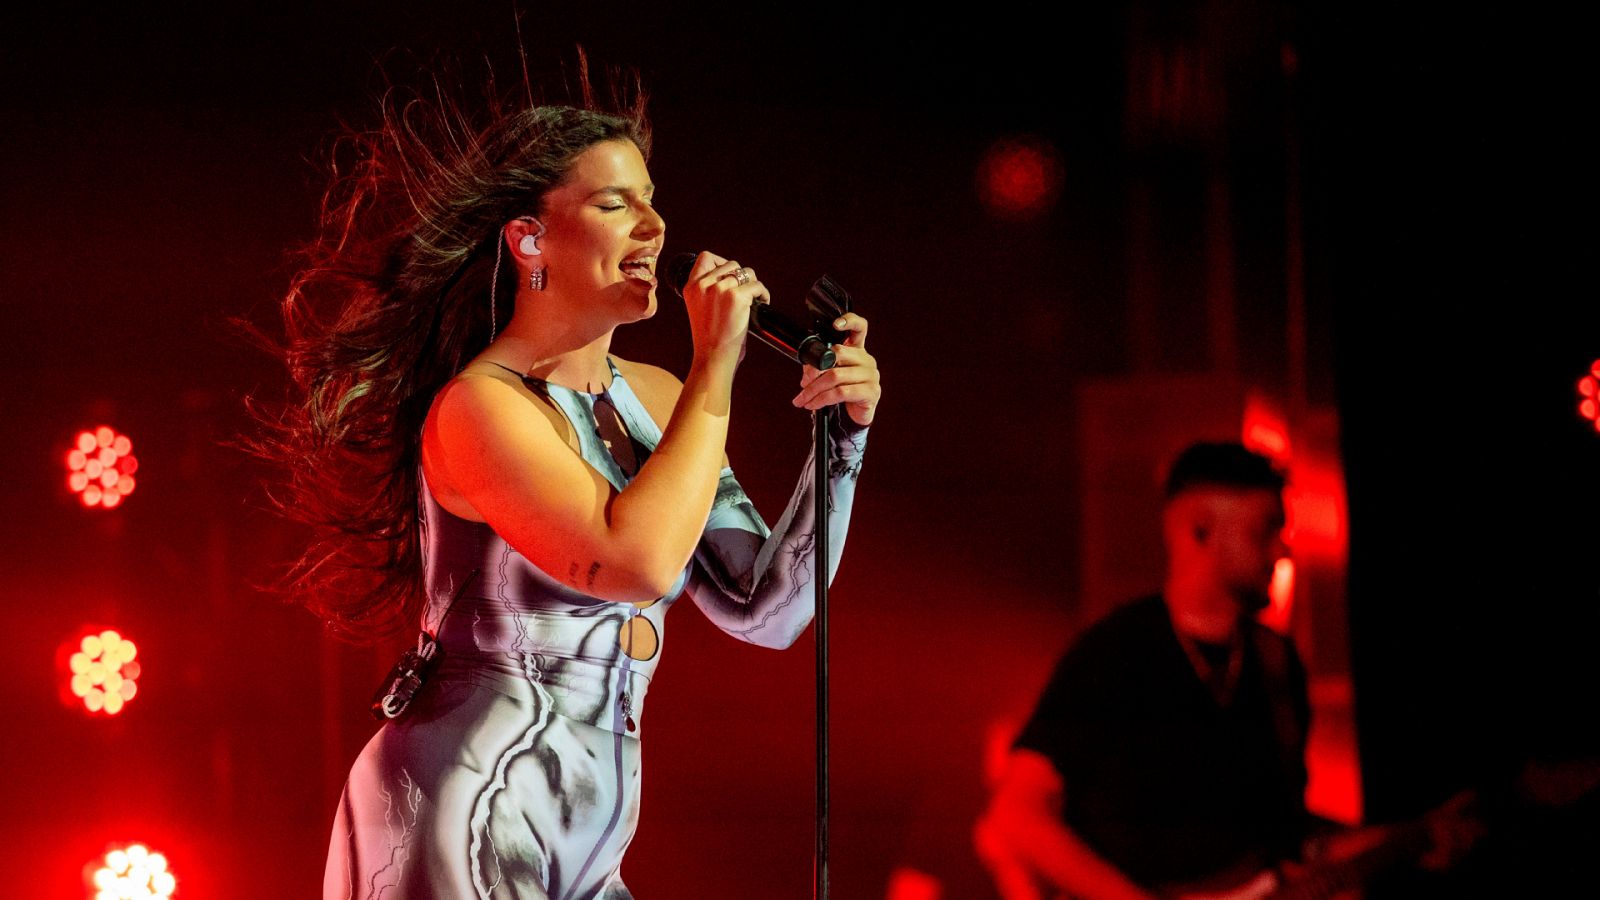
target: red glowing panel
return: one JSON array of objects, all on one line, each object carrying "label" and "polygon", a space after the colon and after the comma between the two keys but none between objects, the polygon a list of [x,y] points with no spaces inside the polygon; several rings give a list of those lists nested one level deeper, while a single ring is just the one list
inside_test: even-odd
[{"label": "red glowing panel", "polygon": [[80,432],[65,457],[68,472],[67,485],[86,507],[114,508],[135,489],[136,482],[133,476],[139,465],[131,451],[131,440],[108,426],[101,426],[95,430]]},{"label": "red glowing panel", "polygon": [[1350,676],[1346,673],[1313,675],[1309,687],[1313,715],[1306,753],[1306,760],[1309,777],[1305,797],[1308,808],[1317,815],[1350,825],[1360,824],[1363,813],[1361,782],[1353,709],[1353,691]]},{"label": "red glowing panel", "polygon": [[1592,420],[1597,419],[1597,405],[1594,399],[1584,399],[1579,406],[1580,413],[1584,418]]},{"label": "red glowing panel", "polygon": [[135,644],[110,628],[99,632],[83,636],[77,644],[77,649],[67,657],[68,685],[71,695],[79,699],[86,710],[92,714],[118,715],[137,694],[137,680],[142,667],[136,659],[138,651]]},{"label": "red glowing panel", "polygon": [[139,843],[110,849],[101,860],[92,861],[89,865],[94,900],[120,900],[124,898],[147,898],[158,900],[171,897],[176,889],[176,878],[170,870],[165,856]]},{"label": "red glowing panel", "polygon": [[1251,392],[1246,401],[1241,427],[1241,442],[1249,449],[1268,457],[1280,468],[1287,468],[1291,458],[1291,446],[1287,418],[1280,406],[1261,393]]},{"label": "red glowing panel", "polygon": [[1049,210],[1059,195],[1064,172],[1059,157],[1052,143],[1040,137],[1024,136],[999,140],[992,145],[978,163],[977,182],[980,198],[989,212],[1001,218],[1023,220],[1035,218]]},{"label": "red glowing panel", "polygon": [[1307,457],[1297,466],[1292,475],[1292,483],[1285,493],[1289,526],[1286,539],[1299,558],[1341,561],[1347,545],[1346,530],[1345,490],[1341,473],[1323,460]]}]

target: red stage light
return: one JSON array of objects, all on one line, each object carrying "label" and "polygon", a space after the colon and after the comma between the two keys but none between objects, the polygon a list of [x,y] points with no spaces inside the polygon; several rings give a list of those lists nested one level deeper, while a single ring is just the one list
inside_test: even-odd
[{"label": "red stage light", "polygon": [[887,900],[940,900],[944,895],[943,884],[938,878],[910,866],[902,865],[895,868],[891,874],[886,896]]},{"label": "red stage light", "polygon": [[77,494],[86,507],[115,508],[136,487],[132,476],[138,467],[137,459],[131,454],[131,440],[108,426],[101,426],[95,430],[81,432],[66,455],[69,489]]},{"label": "red stage light", "polygon": [[1600,375],[1600,360],[1595,360],[1591,365],[1589,373],[1578,380],[1576,388],[1579,396],[1578,410],[1581,416],[1593,423],[1596,430],[1600,432],[1600,401]]},{"label": "red stage light", "polygon": [[985,153],[978,165],[977,180],[980,198],[991,213],[1001,218],[1023,220],[1035,218],[1049,210],[1059,194],[1063,173],[1059,155],[1049,141],[1037,136],[1021,136],[997,140]]},{"label": "red stage light", "polygon": [[164,855],[150,850],[143,844],[135,843],[121,847],[115,847],[107,852],[102,860],[92,861],[86,868],[92,871],[89,877],[92,887],[94,900],[121,900],[125,898],[139,898],[143,900],[161,900],[172,896],[176,888],[176,880]]},{"label": "red stage light", "polygon": [[73,696],[79,698],[88,712],[117,715],[138,693],[136,680],[142,669],[136,658],[138,652],[135,644],[110,628],[97,633],[86,635],[77,643],[78,649],[67,657],[69,688]]}]

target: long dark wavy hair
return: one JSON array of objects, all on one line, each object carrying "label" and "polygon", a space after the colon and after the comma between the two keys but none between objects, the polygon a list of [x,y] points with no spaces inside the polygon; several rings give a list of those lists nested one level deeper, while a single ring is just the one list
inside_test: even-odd
[{"label": "long dark wavy hair", "polygon": [[[318,236],[299,251],[297,271],[282,302],[283,336],[268,343],[287,365],[292,387],[288,403],[273,411],[253,405],[262,431],[247,444],[286,475],[269,495],[276,510],[311,529],[306,549],[285,572],[278,588],[319,615],[346,639],[375,640],[416,624],[424,601],[418,513],[420,430],[435,393],[490,341],[490,284],[503,224],[520,215],[539,215],[545,193],[561,182],[577,156],[599,141],[628,140],[649,156],[650,132],[644,113],[644,92],[636,85],[601,112],[586,74],[580,74],[581,106],[539,105],[490,97],[475,116],[436,83],[428,93],[391,89],[383,96],[378,128],[344,133],[335,143],[330,184],[323,198]],[[498,330],[510,320],[517,268],[505,264],[497,290]]]}]

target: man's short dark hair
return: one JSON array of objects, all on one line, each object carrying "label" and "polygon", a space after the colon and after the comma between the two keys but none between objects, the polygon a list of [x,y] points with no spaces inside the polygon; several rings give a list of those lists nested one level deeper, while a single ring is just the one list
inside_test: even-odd
[{"label": "man's short dark hair", "polygon": [[1180,454],[1171,466],[1164,487],[1165,498],[1170,500],[1186,490],[1198,486],[1282,491],[1286,483],[1285,476],[1276,469],[1270,459],[1248,449],[1236,442],[1202,442],[1191,445]]}]

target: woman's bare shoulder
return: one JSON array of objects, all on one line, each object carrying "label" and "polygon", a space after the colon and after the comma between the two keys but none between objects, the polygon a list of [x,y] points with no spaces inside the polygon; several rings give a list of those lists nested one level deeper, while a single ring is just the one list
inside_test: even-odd
[{"label": "woman's bare shoulder", "polygon": [[530,441],[541,444],[546,434],[565,444],[567,427],[559,412],[536,400],[517,376],[492,366],[470,365],[436,392],[424,424],[421,449],[424,473],[437,494],[457,495],[464,465],[478,462],[491,448],[527,445]]},{"label": "woman's bare shoulder", "polygon": [[514,374],[500,370],[493,366],[472,364],[445,383],[433,396],[425,429],[437,429],[442,426],[453,432],[461,428],[470,430],[490,424],[508,412],[526,404],[527,389]]}]

